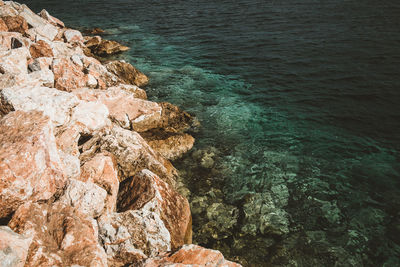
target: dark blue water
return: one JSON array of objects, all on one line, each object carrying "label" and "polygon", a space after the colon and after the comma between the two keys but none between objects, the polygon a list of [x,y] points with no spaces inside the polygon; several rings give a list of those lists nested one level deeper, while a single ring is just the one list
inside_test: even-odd
[{"label": "dark blue water", "polygon": [[[400,2],[392,0],[376,1],[335,0],[319,1],[308,0],[262,1],[255,0],[219,1],[137,1],[133,0],[97,1],[61,1],[40,0],[25,2],[37,12],[44,8],[74,28],[101,27],[107,31],[107,38],[118,40],[133,48],[127,53],[118,57],[129,61],[148,75],[151,81],[146,89],[151,100],[172,102],[195,114],[202,124],[201,130],[194,134],[197,141],[194,153],[175,163],[181,170],[186,184],[192,192],[190,198],[193,208],[202,196],[207,198],[208,204],[221,203],[233,212],[212,211],[206,207],[197,211],[193,209],[195,241],[203,245],[220,249],[229,257],[240,260],[244,265],[314,266],[400,266],[400,50]],[[271,213],[270,209],[284,217],[289,231],[277,234],[263,231],[263,216]],[[232,227],[213,223],[221,217],[234,218]],[[265,199],[271,193],[276,205],[272,209]],[[205,154],[212,158],[213,163],[200,165]],[[264,199],[259,206],[257,198]]]}]

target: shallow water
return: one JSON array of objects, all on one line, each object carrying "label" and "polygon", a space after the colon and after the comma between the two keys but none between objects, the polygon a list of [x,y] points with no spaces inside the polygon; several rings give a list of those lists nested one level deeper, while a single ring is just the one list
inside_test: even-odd
[{"label": "shallow water", "polygon": [[[237,255],[244,265],[336,266],[400,266],[400,248],[398,238],[400,234],[400,156],[400,2],[391,0],[377,1],[331,0],[327,1],[299,0],[275,1],[141,1],[127,0],[105,1],[61,1],[40,0],[26,2],[38,13],[43,7],[73,28],[100,27],[108,32],[107,38],[119,40],[133,49],[117,58],[128,60],[149,76],[151,81],[146,89],[151,100],[172,102],[195,114],[203,126],[196,134],[196,145],[193,153],[176,163],[192,193],[190,199],[194,213],[195,241],[207,246],[220,249],[231,258]],[[266,199],[269,193],[276,199],[287,199],[280,203],[275,202],[273,211],[287,218],[288,233],[278,234],[263,231],[263,207],[271,208],[265,201],[257,207],[257,198]],[[223,214],[206,207],[195,209],[203,196],[206,204],[219,203],[230,210]],[[204,225],[217,220],[218,215],[233,219],[232,227],[215,224],[205,230]],[[249,210],[261,209],[251,216]]]}]

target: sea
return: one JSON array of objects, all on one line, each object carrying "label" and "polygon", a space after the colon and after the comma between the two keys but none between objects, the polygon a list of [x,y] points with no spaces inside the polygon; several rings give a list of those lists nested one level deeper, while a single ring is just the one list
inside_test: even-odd
[{"label": "sea", "polygon": [[244,266],[400,266],[400,1],[390,0],[177,0],[80,0],[32,0],[23,2],[36,12],[45,9],[70,27],[82,30],[99,27],[106,31],[104,38],[118,41],[131,48],[128,52],[109,58],[128,61],[149,76],[150,82],[145,88],[151,101],[169,101],[196,116],[201,125],[190,133],[197,139],[193,151],[173,163],[181,173],[182,193],[188,197],[193,213],[193,242],[209,248],[221,250],[228,259],[239,262]]}]

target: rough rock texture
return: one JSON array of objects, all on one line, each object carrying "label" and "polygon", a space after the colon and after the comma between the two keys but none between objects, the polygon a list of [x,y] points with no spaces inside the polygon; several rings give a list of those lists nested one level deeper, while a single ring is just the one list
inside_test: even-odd
[{"label": "rough rock texture", "polygon": [[194,123],[194,118],[188,113],[182,110],[178,107],[170,103],[163,102],[158,104],[162,107],[161,119],[159,123],[159,128],[162,128],[164,131],[172,133],[178,133],[186,131],[191,128]]},{"label": "rough rock texture", "polygon": [[28,25],[26,21],[23,17],[19,16],[5,16],[3,17],[2,18],[3,22],[5,23],[8,29],[8,31],[13,32],[18,32],[22,34],[25,34],[28,29]]},{"label": "rough rock texture", "polygon": [[195,245],[184,245],[181,249],[176,252],[167,254],[154,258],[149,259],[144,262],[139,266],[146,267],[176,266],[208,266],[239,267],[242,265],[229,261],[225,260],[223,256],[219,251],[208,249]]},{"label": "rough rock texture", "polygon": [[59,189],[64,186],[65,180],[64,172],[62,166],[57,150],[55,140],[53,133],[53,126],[49,117],[44,116],[42,112],[35,111],[29,112],[16,111],[9,114],[2,118],[0,122],[0,217],[6,217],[14,211],[24,202],[28,200],[38,200],[49,199]]},{"label": "rough rock texture", "polygon": [[88,57],[83,57],[82,61],[83,61],[85,72],[91,75],[96,79],[98,83],[97,87],[101,89],[105,89],[108,87],[117,85],[120,82],[118,78],[113,74],[108,71],[105,66],[102,65],[99,61],[94,58]]},{"label": "rough rock texture", "polygon": [[27,47],[31,44],[30,40],[24,37],[19,33],[15,32],[0,32],[0,50],[7,50],[14,49],[22,47]]},{"label": "rough rock texture", "polygon": [[42,40],[39,40],[39,41],[31,45],[29,49],[32,58],[45,57],[53,57],[54,55],[52,50],[49,44],[46,42]]},{"label": "rough rock texture", "polygon": [[25,263],[31,241],[31,239],[18,234],[12,231],[9,227],[5,226],[0,226],[0,266],[4,266],[23,267]]},{"label": "rough rock texture", "polygon": [[8,30],[7,24],[6,24],[2,18],[0,18],[0,32],[7,32]]},{"label": "rough rock texture", "polygon": [[29,73],[29,77],[32,81],[36,81],[40,86],[50,87],[54,87],[54,75],[52,71],[48,69],[42,69],[44,70],[40,70]]},{"label": "rough rock texture", "polygon": [[99,36],[96,36],[92,37],[84,37],[85,41],[84,43],[86,47],[91,48],[96,47],[102,42],[102,38]]},{"label": "rough rock texture", "polygon": [[145,85],[148,83],[148,79],[146,75],[145,75],[130,64],[123,61],[112,61],[106,64],[107,69],[118,77],[123,83],[135,85],[140,87]]},{"label": "rough rock texture", "polygon": [[30,56],[28,49],[25,47],[21,47],[19,48],[13,49],[6,51],[0,51],[0,69],[2,69],[3,74],[6,73],[10,73],[16,75],[22,75],[27,74],[27,60]]},{"label": "rough rock texture", "polygon": [[135,210],[146,210],[155,212],[160,216],[171,235],[171,247],[174,249],[186,243],[191,243],[191,217],[189,204],[187,200],[176,192],[173,188],[163,181],[156,175],[148,170],[143,170],[122,183],[121,184],[118,196],[118,211]]},{"label": "rough rock texture", "polygon": [[21,12],[18,14],[23,17],[32,28],[31,28],[26,32],[31,36],[36,39],[38,35],[39,36],[43,37],[51,41],[53,41],[58,32],[58,28],[39,16],[37,15],[25,5],[20,5]]},{"label": "rough rock texture", "polygon": [[32,241],[25,266],[69,266],[73,265],[90,266],[107,266],[106,255],[103,249],[98,243],[98,229],[97,224],[94,220],[70,206],[66,206],[60,203],[52,204],[28,202],[18,209],[9,223],[10,228],[16,232],[32,238]]},{"label": "rough rock texture", "polygon": [[119,43],[115,41],[107,40],[102,40],[100,44],[96,46],[92,47],[92,49],[91,49],[94,54],[100,56],[106,56],[111,55],[129,50],[131,48],[122,45]]},{"label": "rough rock texture", "polygon": [[42,17],[42,18],[46,20],[52,24],[56,26],[65,27],[64,23],[60,20],[52,16],[44,9],[38,14]]},{"label": "rough rock texture", "polygon": [[64,30],[64,35],[65,39],[68,43],[75,42],[83,42],[84,40],[82,35],[80,31],[69,29],[65,31]]},{"label": "rough rock texture", "polygon": [[69,58],[58,58],[53,60],[52,67],[53,72],[55,77],[55,87],[60,90],[70,92],[78,88],[84,87],[87,82],[84,73],[82,72],[82,68],[73,63]]},{"label": "rough rock texture", "polygon": [[95,131],[98,131],[106,127],[110,127],[111,123],[108,118],[109,112],[106,106],[99,102],[88,102],[82,101],[74,109],[71,117],[71,121],[81,126],[81,132],[86,133],[91,133]]},{"label": "rough rock texture", "polygon": [[117,164],[115,160],[113,155],[109,153],[101,153],[103,154],[98,154],[84,164],[81,169],[81,175],[79,180],[86,182],[90,182],[94,183],[105,190],[107,194],[105,202],[105,213],[110,214],[116,211],[116,207],[117,197],[119,186]]},{"label": "rough rock texture", "polygon": [[160,218],[157,213],[151,212],[146,210],[134,211],[130,210],[123,213],[115,213],[110,216],[108,220],[99,222],[99,231],[100,237],[108,257],[108,263],[112,266],[123,266],[126,264],[136,264],[140,261],[149,257],[153,257],[161,252],[170,250],[170,235],[163,222]]},{"label": "rough rock texture", "polygon": [[171,185],[175,184],[176,171],[169,161],[166,160],[152,150],[150,146],[145,141],[138,133],[123,129],[119,127],[114,127],[110,130],[104,130],[95,134],[92,138],[82,145],[81,161],[84,162],[93,157],[95,153],[102,152],[109,152],[115,155],[118,166],[118,176],[121,181],[133,175],[137,172],[145,168],[150,170],[161,177],[165,181]]},{"label": "rough rock texture", "polygon": [[119,84],[118,86],[110,87],[108,89],[109,91],[118,90],[118,89],[123,90],[133,95],[133,97],[138,98],[145,100],[147,100],[147,96],[146,91],[145,91],[137,86],[135,85]]}]

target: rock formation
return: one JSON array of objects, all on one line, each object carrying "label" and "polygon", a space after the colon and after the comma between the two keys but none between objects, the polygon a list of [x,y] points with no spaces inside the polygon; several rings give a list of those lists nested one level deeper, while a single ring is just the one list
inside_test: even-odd
[{"label": "rock formation", "polygon": [[[148,77],[125,61],[112,61],[104,64],[90,55],[105,56],[130,49],[114,41],[104,40],[99,36],[89,37],[76,30],[65,27],[64,23],[43,10],[37,15],[25,5],[10,1],[0,1],[0,261],[2,266],[168,266],[175,263],[212,266],[238,266],[225,260],[221,253],[189,244],[192,236],[192,219],[188,200],[177,192],[178,173],[169,160],[178,158],[192,148],[195,139],[186,132],[195,124],[195,118],[170,103],[158,103],[147,100],[146,92],[139,87],[148,84]],[[91,34],[101,34],[100,29]]]}]

